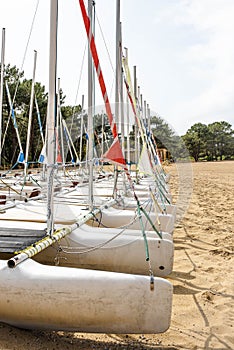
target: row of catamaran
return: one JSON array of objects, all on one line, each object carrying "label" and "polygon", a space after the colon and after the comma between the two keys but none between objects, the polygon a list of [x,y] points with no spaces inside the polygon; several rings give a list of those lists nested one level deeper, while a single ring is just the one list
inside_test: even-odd
[{"label": "row of catamaran", "polygon": [[[94,164],[93,141],[91,133],[88,140],[87,155],[88,172],[81,165],[68,167],[63,164],[59,167],[56,162],[57,146],[56,127],[54,119],[55,111],[56,73],[55,66],[56,54],[55,45],[50,45],[50,77],[48,103],[46,141],[46,162],[40,172],[29,172],[26,165],[23,173],[10,171],[0,178],[0,294],[0,321],[19,327],[25,328],[110,333],[156,333],[165,332],[170,325],[173,289],[172,285],[166,278],[173,270],[174,249],[173,236],[176,213],[176,206],[172,204],[168,176],[164,171],[157,153],[157,148],[150,132],[143,120],[140,109],[132,89],[125,56],[123,64],[126,74],[127,93],[141,140],[141,156],[134,170],[126,163],[123,154],[123,145],[119,139],[116,121],[111,110],[92,32],[92,1],[88,1],[88,15],[83,0],[79,0],[80,6],[89,42],[90,52],[89,58],[96,69],[113,137],[113,143],[101,157],[101,162],[107,161],[113,164],[112,171],[107,171],[103,166]],[[51,17],[50,40],[55,42],[57,13],[58,7],[57,0],[51,0]],[[93,114],[92,105],[93,98],[91,87],[89,91],[88,130],[93,132],[92,125]],[[92,81],[93,68],[88,70]],[[117,0],[117,12],[120,6]]]}]

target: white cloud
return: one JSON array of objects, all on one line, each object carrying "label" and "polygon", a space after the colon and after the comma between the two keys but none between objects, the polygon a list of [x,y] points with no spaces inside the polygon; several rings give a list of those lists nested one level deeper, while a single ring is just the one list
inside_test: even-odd
[{"label": "white cloud", "polygon": [[[199,120],[204,123],[214,121],[219,118],[234,123],[234,43],[233,39],[234,31],[234,0],[127,0],[121,2],[123,38],[123,45],[129,47],[129,61],[132,72],[132,65],[137,65],[137,79],[144,97],[151,108],[167,119],[181,133],[186,132],[187,128]],[[61,0],[59,28],[58,69],[61,80],[61,86],[68,99],[73,103],[81,71],[82,75],[79,95],[87,93],[87,70],[81,64],[85,45],[86,37],[78,3],[76,0]],[[17,0],[0,1],[0,18],[2,25],[6,27],[6,61],[21,67],[23,55],[37,0],[21,0],[19,5]],[[48,0],[40,1],[37,17],[24,67],[27,77],[31,78],[33,59],[33,50],[38,49],[37,78],[43,83],[47,81],[48,69],[48,45],[49,15]],[[96,9],[102,28],[113,65],[115,65],[115,0],[97,0]],[[108,62],[105,46],[98,45],[98,51],[109,96],[112,98],[111,89],[114,75]],[[96,83],[97,99],[100,94]],[[100,32],[97,24],[96,36]]]},{"label": "white cloud", "polygon": [[191,32],[191,39],[176,47],[174,59],[178,61],[183,62],[184,68],[181,74],[181,82],[178,84],[186,84],[190,94],[183,99],[178,99],[176,103],[168,109],[168,113],[172,113],[176,120],[183,119],[187,122],[188,118],[194,122],[199,117],[205,122],[215,118],[228,119],[234,123],[234,46],[233,40],[234,28],[234,0],[182,0],[162,10],[159,15],[161,25],[165,25],[165,23],[172,23],[179,36],[182,30]]}]

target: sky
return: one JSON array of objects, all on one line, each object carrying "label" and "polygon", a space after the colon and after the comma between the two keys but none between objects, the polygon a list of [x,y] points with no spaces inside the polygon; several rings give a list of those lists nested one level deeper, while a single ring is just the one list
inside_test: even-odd
[{"label": "sky", "polygon": [[[133,79],[133,66],[136,66],[137,82],[144,101],[148,104],[152,115],[157,113],[173,128],[178,135],[183,135],[194,124],[200,122],[206,124],[224,120],[234,126],[234,0],[120,0],[122,31],[122,46],[127,48],[130,69]],[[5,28],[5,64],[15,65],[25,73],[25,78],[31,79],[33,72],[34,49],[37,53],[36,80],[45,85],[48,92],[49,66],[49,36],[50,0],[0,0],[0,20],[1,28]],[[79,104],[83,95],[87,106],[87,40],[78,0],[59,0],[57,74],[60,79],[60,85],[65,95],[67,105]],[[116,0],[95,0],[95,35],[100,62],[107,88],[108,95],[111,102],[115,100],[115,36]],[[103,104],[98,82],[96,82],[95,95],[97,105]]]}]

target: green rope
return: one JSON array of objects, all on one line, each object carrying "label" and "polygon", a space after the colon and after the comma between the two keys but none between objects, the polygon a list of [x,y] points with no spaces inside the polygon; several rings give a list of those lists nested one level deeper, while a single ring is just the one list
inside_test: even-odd
[{"label": "green rope", "polygon": [[146,261],[149,261],[149,253],[148,244],[144,228],[143,221],[142,222],[141,208],[139,204],[139,201],[137,204],[137,210],[140,223],[143,237],[144,238],[145,248],[146,257]]},{"label": "green rope", "polygon": [[141,210],[143,212],[147,219],[150,223],[152,227],[159,237],[162,239],[162,235],[161,234],[156,228],[151,219],[147,213],[141,205],[139,208],[139,210]]},{"label": "green rope", "polygon": [[170,204],[171,204],[170,200],[169,200],[160,188],[159,186],[158,188],[161,198],[162,202],[164,198],[164,201],[165,199],[167,203]]},{"label": "green rope", "polygon": [[32,177],[34,176],[30,176],[30,177],[34,183],[35,182],[41,189],[42,187],[39,183],[35,178]]},{"label": "green rope", "polygon": [[165,180],[165,179],[158,170],[156,167],[154,174],[154,176],[157,183],[158,181],[159,186],[160,184],[166,193],[167,191],[165,185],[166,185]]},{"label": "green rope", "polygon": [[141,212],[143,208],[140,205],[140,203],[138,199],[137,200],[137,207],[138,215],[141,226],[142,232],[144,239],[145,244],[146,262],[147,260],[149,264],[150,282],[150,290],[153,291],[155,286],[154,283],[154,279],[153,272],[151,266],[149,255],[149,252],[147,238],[145,232],[143,223],[142,218]]}]

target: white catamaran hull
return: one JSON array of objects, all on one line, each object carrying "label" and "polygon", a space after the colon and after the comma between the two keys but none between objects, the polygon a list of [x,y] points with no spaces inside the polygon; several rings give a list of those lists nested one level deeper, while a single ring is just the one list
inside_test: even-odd
[{"label": "white catamaran hull", "polygon": [[[99,220],[90,223],[91,225],[95,224],[98,226],[103,225],[107,227],[114,228],[125,226],[131,229],[137,230],[141,230],[141,226],[139,219],[135,219],[136,213],[132,210],[109,207],[108,209],[102,209],[101,214],[96,215]],[[17,203],[8,211],[5,205],[3,209],[7,211],[1,215],[0,220],[20,221],[25,220],[39,222],[46,222],[47,215],[45,203],[40,201],[32,201],[28,203]],[[78,221],[79,217],[89,212],[86,205],[81,205],[71,204],[64,202],[57,202],[54,206],[54,220],[55,224],[60,224],[69,225]],[[174,215],[170,214],[165,214],[150,212],[148,215],[155,226],[158,230],[172,234],[174,229],[175,219]],[[152,226],[144,214],[142,214],[142,218],[145,230],[152,230]]]},{"label": "white catamaran hull", "polygon": [[[61,240],[59,246],[55,245],[48,248],[35,257],[38,262],[53,265],[55,262],[62,266],[75,267],[118,272],[147,275],[149,274],[149,265],[146,259],[146,248],[144,239],[140,231],[134,230],[127,230],[118,236],[121,230],[117,229],[109,229],[93,227],[93,228],[85,224],[78,228]],[[146,232],[150,262],[154,276],[166,277],[173,271],[174,249],[174,245],[172,240],[157,237],[155,232]],[[163,236],[169,235],[166,232]]]},{"label": "white catamaran hull", "polygon": [[170,324],[172,304],[173,287],[169,281],[159,278],[154,278],[154,290],[150,289],[150,277],[101,271],[84,270],[72,268],[48,266],[42,265],[29,259],[10,270],[5,260],[0,260],[0,321],[22,328],[60,330],[86,332],[115,333],[156,333],[165,332]]},{"label": "white catamaran hull", "polygon": [[[121,201],[118,201],[120,202],[112,207],[114,207],[118,209],[122,209],[135,210],[136,208],[136,202],[134,199],[130,199],[126,197]],[[170,214],[174,216],[174,220],[176,220],[176,213],[177,209],[176,205],[171,204],[167,204],[159,202],[157,202],[159,207],[160,207],[161,213],[164,209],[166,214]],[[143,202],[142,200],[141,203],[143,205],[149,203],[149,199],[148,198],[144,198]],[[159,213],[160,213],[159,208],[157,208]]]},{"label": "white catamaran hull", "polygon": [[[103,225],[107,227],[121,227],[125,226],[131,229],[141,230],[141,224],[138,217],[136,219],[136,214],[131,210],[127,210],[118,209],[111,207],[110,208],[102,210],[101,214],[98,214],[97,217],[100,221],[96,221],[96,225]],[[155,226],[157,230],[167,232],[172,234],[174,230],[175,219],[172,214],[159,214],[151,211],[148,215],[152,222]],[[153,229],[151,224],[148,220],[144,214],[142,214],[142,219],[145,230],[151,230]]]}]

